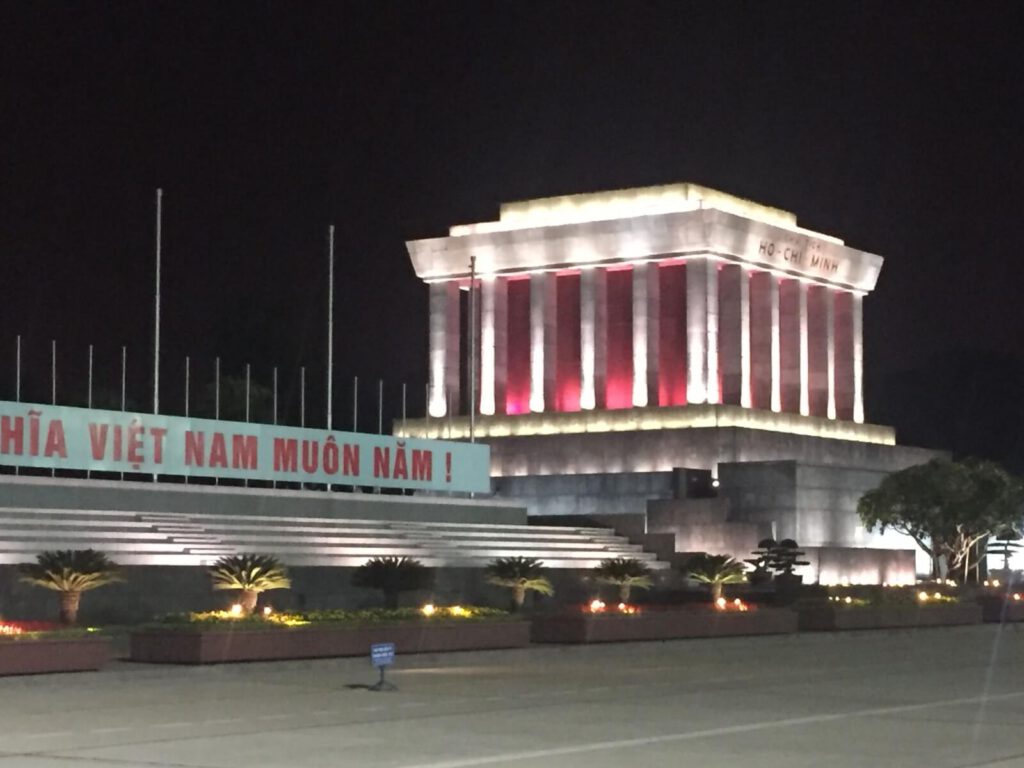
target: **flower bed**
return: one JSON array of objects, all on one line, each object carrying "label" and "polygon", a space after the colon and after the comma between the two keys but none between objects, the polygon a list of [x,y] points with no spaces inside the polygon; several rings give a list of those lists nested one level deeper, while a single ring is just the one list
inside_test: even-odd
[{"label": "flower bed", "polygon": [[398,654],[494,649],[526,646],[529,641],[529,624],[504,612],[483,609],[455,607],[427,612],[411,609],[391,611],[335,612],[317,612],[299,615],[230,619],[218,614],[194,615],[188,619],[151,626],[132,633],[130,640],[130,659],[139,662],[192,664],[333,657],[367,655],[373,643],[394,642]]},{"label": "flower bed", "polygon": [[87,630],[67,630],[55,629],[56,625],[39,622],[0,622],[0,676],[97,670],[106,664],[112,656],[110,638],[97,635]]},{"label": "flower bed", "polygon": [[532,622],[531,641],[541,643],[587,643],[677,639],[791,633],[797,630],[796,613],[785,609],[755,609],[747,611],[703,609],[690,609],[642,610],[636,613],[597,613],[585,612],[536,616]]},{"label": "flower bed", "polygon": [[981,623],[983,610],[976,604],[952,602],[919,603],[865,604],[820,603],[799,606],[799,630],[804,631],[820,631],[947,626]]}]

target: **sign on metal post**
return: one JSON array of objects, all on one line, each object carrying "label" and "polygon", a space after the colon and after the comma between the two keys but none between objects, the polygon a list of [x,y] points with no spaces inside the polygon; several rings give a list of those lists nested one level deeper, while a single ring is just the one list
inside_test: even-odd
[{"label": "sign on metal post", "polygon": [[379,643],[371,645],[371,662],[373,666],[379,669],[380,676],[378,682],[368,689],[378,691],[387,690],[396,690],[396,686],[389,682],[385,678],[385,672],[386,668],[394,663],[395,657],[395,643]]},{"label": "sign on metal post", "polygon": [[162,475],[362,486],[450,492],[485,492],[489,490],[489,447],[485,445],[274,425],[0,401],[0,465],[83,471],[135,472]]}]

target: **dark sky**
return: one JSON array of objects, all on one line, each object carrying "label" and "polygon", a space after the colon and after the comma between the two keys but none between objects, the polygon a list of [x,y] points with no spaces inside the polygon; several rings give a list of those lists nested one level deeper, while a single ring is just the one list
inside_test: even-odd
[{"label": "dark sky", "polygon": [[298,365],[309,365],[311,408],[322,409],[327,224],[338,227],[338,409],[347,412],[352,376],[386,379],[392,408],[402,381],[409,381],[413,412],[421,412],[426,368],[426,289],[414,278],[403,240],[443,234],[448,224],[494,218],[500,201],[689,180],[796,212],[802,223],[887,258],[878,287],[865,306],[868,419],[896,424],[902,441],[994,456],[1024,470],[1024,264],[1019,232],[1024,194],[1024,58],[1019,40],[1024,14],[1016,3],[476,2],[176,2],[64,3],[0,0],[0,397],[12,396],[15,334],[25,336],[27,397],[49,398],[49,341],[58,340],[61,400],[81,399],[87,344],[96,344],[97,378],[117,388],[119,346],[129,346],[132,398],[144,405],[151,354],[154,188],[164,187],[164,401],[169,412],[181,406],[183,355],[190,354],[209,380],[215,354],[236,374],[247,361],[261,381],[279,364],[285,389],[294,395]]}]

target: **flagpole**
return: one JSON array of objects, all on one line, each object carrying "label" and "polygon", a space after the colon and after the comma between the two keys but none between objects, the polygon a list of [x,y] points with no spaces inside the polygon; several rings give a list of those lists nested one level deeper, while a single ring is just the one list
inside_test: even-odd
[{"label": "flagpole", "polygon": [[332,420],[333,390],[333,331],[334,297],[334,225],[330,225],[328,235],[328,253],[329,257],[328,284],[328,307],[327,340],[327,429],[331,430],[333,426]]},{"label": "flagpole", "polygon": [[162,225],[162,188],[157,188],[156,193],[156,231],[155,254],[155,287],[154,310],[155,314],[154,333],[154,365],[153,388],[153,414],[159,414],[159,369],[160,347],[161,271]]},{"label": "flagpole", "polygon": [[[16,402],[21,402],[21,359],[22,355],[21,344],[21,336],[19,333],[16,338],[16,370],[15,393],[15,398]],[[20,468],[15,466],[15,473],[16,475],[20,474]]]},{"label": "flagpole", "polygon": [[[333,342],[334,298],[334,225],[331,224],[328,231],[328,305],[327,342],[327,397],[326,412],[327,430],[330,431],[333,427]],[[327,487],[328,492],[333,491],[333,485],[328,482]]]},{"label": "flagpole", "polygon": [[469,426],[470,442],[475,444],[476,384],[476,317],[475,308],[476,256],[470,256],[470,280],[468,302],[469,326],[469,385],[470,389],[469,406],[470,415]]},{"label": "flagpole", "polygon": [[[121,356],[121,410],[122,412],[126,411],[126,384],[127,349],[126,346],[122,345]],[[120,479],[124,481],[124,473],[123,470],[120,474]]]},{"label": "flagpole", "polygon": [[[88,344],[88,368],[87,391],[87,408],[91,409],[93,405],[93,344]],[[91,470],[87,470],[86,477],[91,479]]]},{"label": "flagpole", "polygon": [[[161,263],[162,229],[162,188],[157,188],[156,193],[155,280],[154,313],[155,317],[154,328],[154,354],[153,395],[153,412],[155,416],[159,413],[159,375],[160,341]],[[153,482],[157,482],[158,475],[155,471],[152,476]]]}]

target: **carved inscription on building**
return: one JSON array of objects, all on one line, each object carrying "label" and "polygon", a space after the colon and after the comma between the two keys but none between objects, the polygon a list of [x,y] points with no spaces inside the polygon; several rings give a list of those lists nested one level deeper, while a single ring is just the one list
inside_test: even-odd
[{"label": "carved inscription on building", "polygon": [[758,249],[758,255],[762,258],[773,260],[779,259],[795,268],[812,269],[829,274],[837,273],[839,266],[838,261],[823,254],[819,243],[811,243],[807,248],[800,248],[791,243],[766,240],[761,240]]}]

